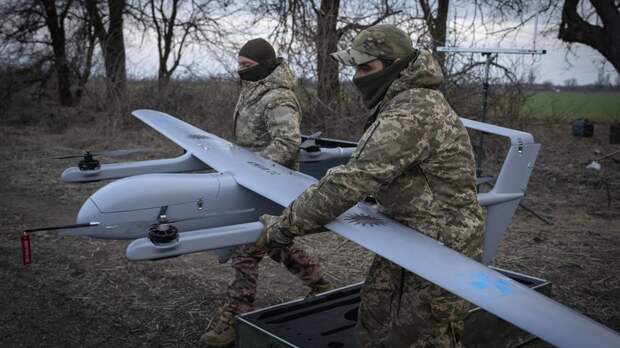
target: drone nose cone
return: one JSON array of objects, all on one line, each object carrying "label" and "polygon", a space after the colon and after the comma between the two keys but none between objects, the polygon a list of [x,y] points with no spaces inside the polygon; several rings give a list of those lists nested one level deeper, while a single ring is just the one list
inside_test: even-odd
[{"label": "drone nose cone", "polygon": [[100,222],[102,214],[98,207],[94,203],[89,197],[82,206],[77,216],[76,223],[87,223],[95,221]]}]

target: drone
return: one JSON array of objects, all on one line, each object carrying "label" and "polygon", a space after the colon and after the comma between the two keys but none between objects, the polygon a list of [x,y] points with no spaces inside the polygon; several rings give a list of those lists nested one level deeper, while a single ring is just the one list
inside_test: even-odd
[{"label": "drone", "polygon": [[[308,187],[316,183],[329,168],[348,162],[357,143],[319,137],[320,132],[304,138],[299,155],[300,171],[289,169],[215,135],[204,131],[168,114],[151,110],[135,110],[133,115],[184,149],[185,153],[173,158],[94,165],[93,153],[85,153],[77,167],[70,167],[62,173],[61,179],[68,183],[114,180],[93,193],[83,204],[77,215],[75,225],[48,228],[61,230],[66,235],[108,239],[122,239],[133,240],[126,249],[126,257],[132,261],[156,260],[211,250],[216,252],[220,262],[225,262],[237,246],[256,242],[263,226],[257,219],[264,214],[277,215]],[[620,334],[488,267],[524,194],[540,148],[529,133],[462,118],[462,124],[470,129],[507,138],[510,145],[502,166],[490,191],[478,194],[479,203],[486,209],[485,235],[482,262],[475,261],[445,246],[440,242],[399,223],[380,213],[372,202],[359,202],[324,227],[350,240],[554,345],[562,347],[620,347]]]}]

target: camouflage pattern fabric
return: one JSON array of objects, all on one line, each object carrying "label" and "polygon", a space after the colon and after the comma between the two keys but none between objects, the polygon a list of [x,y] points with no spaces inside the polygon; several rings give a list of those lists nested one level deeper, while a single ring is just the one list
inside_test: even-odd
[{"label": "camouflage pattern fabric", "polygon": [[382,257],[376,256],[372,264],[362,291],[362,299],[359,310],[356,331],[357,339],[361,347],[385,347],[438,348],[459,347],[463,324],[462,317],[470,307],[469,303],[459,298],[445,290],[425,280]]},{"label": "camouflage pattern fabric", "polygon": [[269,249],[259,248],[253,245],[243,245],[236,250],[232,257],[232,266],[235,272],[234,278],[228,286],[228,294],[229,302],[227,306],[234,315],[253,310],[256,293],[258,277],[258,266],[260,262],[267,254],[275,261],[284,265],[288,271],[296,276],[307,286],[311,288],[322,281],[322,276],[320,270],[320,266],[312,260],[306,252],[294,245],[286,248],[279,248]]},{"label": "camouflage pattern fabric", "polygon": [[[475,165],[468,133],[455,113],[437,88],[443,78],[440,67],[429,52],[421,51],[417,59],[401,72],[401,76],[390,86],[383,100],[375,109],[370,125],[362,137],[351,159],[347,164],[330,169],[322,179],[299,196],[277,219],[263,217],[260,221],[268,221],[267,236],[274,235],[277,242],[285,244],[287,238],[320,231],[321,227],[367,196],[374,196],[380,211],[398,221],[444,243],[449,247],[475,259],[481,256],[484,219],[475,191]],[[449,296],[442,290],[395,265],[391,265],[378,257],[368,275],[368,285],[363,293],[358,328],[362,346],[416,347],[421,346],[446,346],[443,342],[450,342],[447,327],[463,314],[463,300]],[[386,344],[380,337],[388,337]]]},{"label": "camouflage pattern fabric", "polygon": [[[262,155],[289,168],[295,168],[301,139],[300,130],[301,109],[293,91],[295,84],[295,77],[283,62],[265,79],[254,82],[242,81],[242,90],[235,111],[235,135],[237,144],[258,152]],[[228,287],[229,308],[232,313],[237,314],[252,310],[256,294],[258,275],[258,264],[267,254],[275,261],[282,264],[305,284],[311,288],[322,280],[319,264],[313,261],[307,253],[295,246],[267,250],[253,245],[245,245],[239,247],[232,256],[232,266],[235,272],[234,278]]]},{"label": "camouflage pattern fabric", "polygon": [[414,51],[410,37],[404,32],[393,25],[386,24],[384,25],[377,25],[369,28],[361,32],[354,40],[350,48],[330,54],[330,56],[341,64],[354,66],[363,64],[378,58],[383,58],[393,60],[400,58],[404,58]]},{"label": "camouflage pattern fabric", "polygon": [[256,152],[276,162],[291,168],[296,166],[301,137],[300,133],[301,109],[293,90],[295,86],[295,77],[284,62],[281,62],[271,74],[265,78],[256,82],[248,81],[241,81],[242,86],[240,95],[234,113],[234,131],[235,143]]}]

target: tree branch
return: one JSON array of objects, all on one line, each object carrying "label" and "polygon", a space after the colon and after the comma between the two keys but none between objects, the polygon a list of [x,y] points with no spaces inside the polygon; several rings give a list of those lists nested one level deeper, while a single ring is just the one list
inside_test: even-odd
[{"label": "tree branch", "polygon": [[348,23],[342,27],[337,30],[337,37],[340,38],[347,32],[351,30],[360,31],[376,25],[384,20],[389,17],[395,15],[402,13],[402,10],[394,11],[388,9],[388,12],[383,14],[368,25],[364,25],[357,23]]},{"label": "tree branch", "polygon": [[[616,71],[620,72],[620,26],[617,19],[611,25],[603,27],[591,24],[586,21],[579,15],[577,7],[580,0],[565,0],[562,15],[561,22],[558,34],[558,38],[566,42],[573,42],[585,44],[596,49],[608,60],[614,65]],[[614,0],[590,0],[597,10],[604,11],[610,10],[612,13],[605,14],[603,18],[603,23],[618,17],[618,12],[611,3]]]}]

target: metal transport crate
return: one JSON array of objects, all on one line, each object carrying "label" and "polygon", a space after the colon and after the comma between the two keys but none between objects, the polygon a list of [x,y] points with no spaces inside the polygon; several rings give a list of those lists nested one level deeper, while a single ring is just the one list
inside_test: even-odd
[{"label": "metal transport crate", "polygon": [[[237,348],[290,348],[294,347],[331,348],[356,348],[354,329],[357,319],[357,311],[360,299],[360,291],[363,283],[359,283],[337,289],[309,298],[296,300],[247,313],[237,316]],[[516,347],[534,339],[532,335],[477,307],[467,313],[463,342],[467,348],[476,347],[485,348]],[[494,269],[515,280],[548,296],[551,296],[551,283],[545,280],[497,268]]]}]

